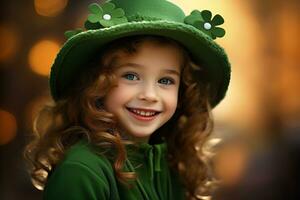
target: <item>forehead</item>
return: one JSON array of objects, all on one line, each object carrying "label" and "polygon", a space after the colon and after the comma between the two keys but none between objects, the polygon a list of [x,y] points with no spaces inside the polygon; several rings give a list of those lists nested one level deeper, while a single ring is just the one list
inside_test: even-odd
[{"label": "forehead", "polygon": [[151,42],[143,42],[137,47],[135,52],[131,54],[127,53],[123,51],[119,51],[116,56],[115,67],[130,66],[125,63],[135,63],[138,65],[129,65],[132,67],[138,68],[143,66],[150,67],[155,67],[163,69],[163,68],[174,69],[180,70],[184,62],[184,56],[181,48],[168,44],[159,44]]},{"label": "forehead", "polygon": [[172,74],[179,76],[180,76],[180,71],[179,67],[173,66],[165,67],[161,67],[161,68],[156,66],[154,67],[150,67],[142,64],[136,63],[125,63],[118,65],[116,68],[116,70],[120,70],[124,69],[131,68],[139,70],[146,71],[151,73],[151,71],[157,71],[165,73]]}]

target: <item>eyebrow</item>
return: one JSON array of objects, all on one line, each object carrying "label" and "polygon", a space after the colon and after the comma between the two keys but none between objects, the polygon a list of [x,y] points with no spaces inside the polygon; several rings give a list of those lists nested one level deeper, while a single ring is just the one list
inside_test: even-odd
[{"label": "eyebrow", "polygon": [[[120,69],[118,68],[129,66],[127,67],[132,67],[136,68],[145,67],[145,66],[140,64],[134,63],[127,63],[117,66],[117,69]],[[176,71],[178,70],[170,69],[166,69],[162,70],[162,71],[172,74],[179,76],[180,76],[180,72]]]}]

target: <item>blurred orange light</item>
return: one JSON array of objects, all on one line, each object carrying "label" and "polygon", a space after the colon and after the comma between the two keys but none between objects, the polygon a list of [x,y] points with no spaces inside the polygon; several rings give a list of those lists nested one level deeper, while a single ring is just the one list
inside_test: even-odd
[{"label": "blurred orange light", "polygon": [[248,164],[249,154],[249,153],[246,148],[246,147],[240,144],[234,144],[232,143],[221,148],[214,159],[214,169],[215,173],[220,180],[222,180],[223,184],[228,185],[233,185],[239,182],[241,179],[243,175]]},{"label": "blurred orange light", "polygon": [[17,124],[15,116],[8,112],[3,110],[0,110],[0,145],[3,145],[8,143],[16,136],[17,128]]},{"label": "blurred orange light", "polygon": [[29,62],[31,69],[35,72],[40,75],[47,76],[49,73],[53,62],[57,53],[58,53],[60,46],[57,42],[49,40],[42,40],[35,44],[30,51],[29,56]]},{"label": "blurred orange light", "polygon": [[0,51],[0,62],[6,60],[10,58],[16,53],[17,43],[17,35],[15,31],[11,28],[8,27],[4,25],[0,25],[0,42],[1,46]]},{"label": "blurred orange light", "polygon": [[36,12],[40,15],[50,17],[56,16],[63,11],[63,10],[66,6],[68,2],[68,0],[34,0],[34,4]]}]

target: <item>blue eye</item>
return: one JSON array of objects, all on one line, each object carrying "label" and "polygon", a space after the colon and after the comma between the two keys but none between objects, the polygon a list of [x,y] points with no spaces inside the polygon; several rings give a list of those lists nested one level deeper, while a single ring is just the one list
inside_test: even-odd
[{"label": "blue eye", "polygon": [[174,84],[174,80],[169,78],[163,78],[158,81],[162,84],[169,85]]},{"label": "blue eye", "polygon": [[131,80],[138,80],[137,76],[135,74],[131,73],[128,73],[122,76],[123,77],[126,79]]}]

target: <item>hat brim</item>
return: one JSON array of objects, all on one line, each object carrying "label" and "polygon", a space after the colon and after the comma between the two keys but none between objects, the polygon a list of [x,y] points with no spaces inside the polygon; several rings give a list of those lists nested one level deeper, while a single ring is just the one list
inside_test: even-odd
[{"label": "hat brim", "polygon": [[108,28],[84,31],[70,38],[63,46],[57,56],[51,69],[50,80],[50,88],[52,96],[55,100],[62,98],[66,90],[71,84],[85,67],[85,63],[89,62],[102,47],[112,41],[124,37],[136,35],[152,35],[163,36],[171,38],[184,46],[189,52],[195,62],[202,65],[205,69],[205,75],[200,73],[195,75],[201,77],[201,79],[210,83],[210,88],[212,96],[210,102],[213,107],[219,103],[224,97],[228,87],[230,78],[230,64],[223,48],[221,47],[208,36],[193,26],[181,23],[162,20],[157,21],[151,21],[131,22],[113,26]]}]

